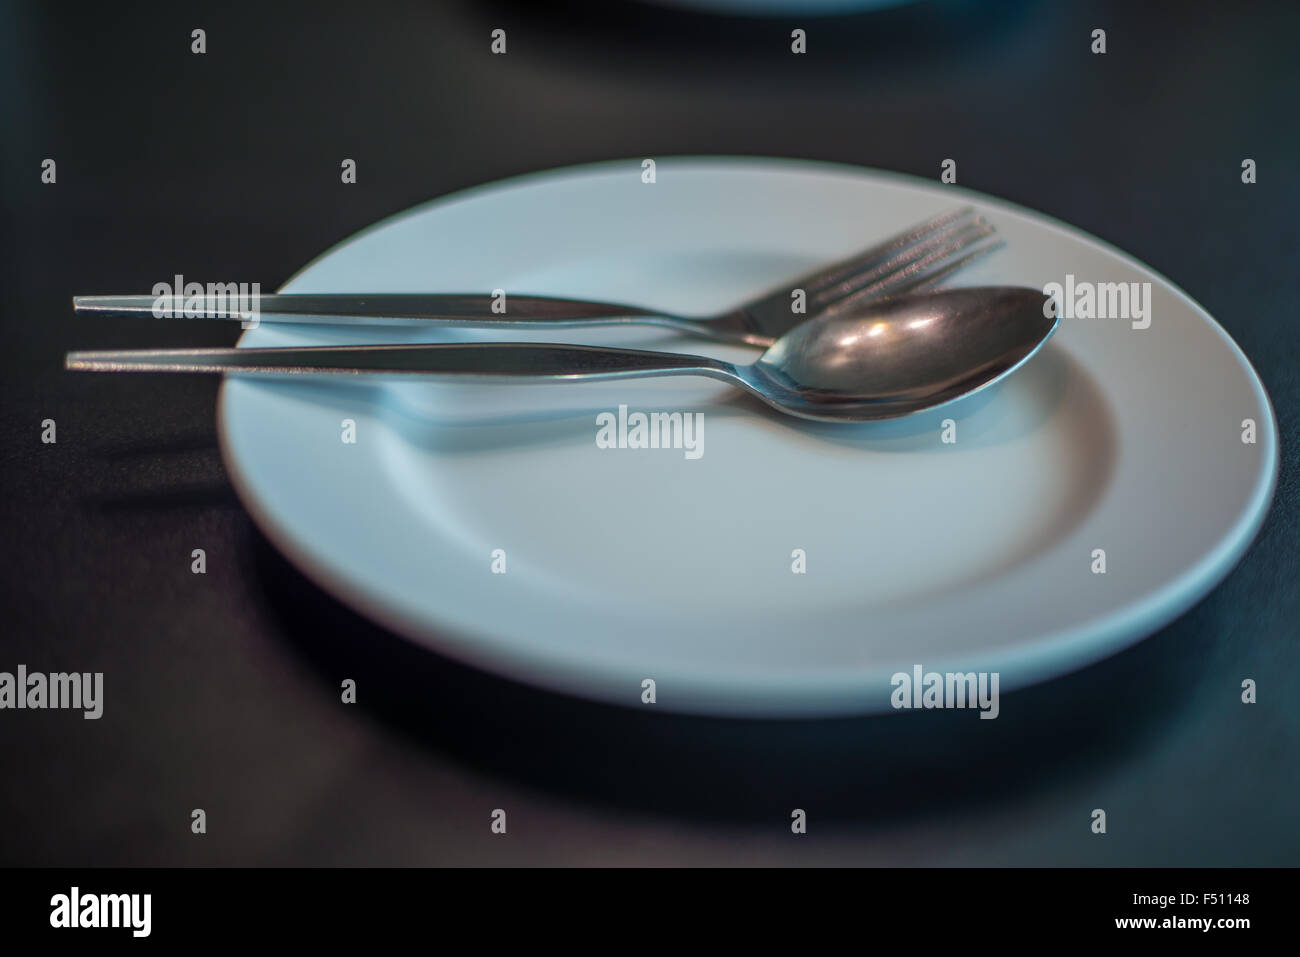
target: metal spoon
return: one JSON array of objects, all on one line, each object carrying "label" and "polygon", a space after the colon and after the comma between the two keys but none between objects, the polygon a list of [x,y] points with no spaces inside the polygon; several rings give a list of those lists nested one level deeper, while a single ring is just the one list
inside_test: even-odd
[{"label": "metal spoon", "polygon": [[668,375],[696,375],[718,379],[743,388],[782,412],[808,419],[857,422],[903,416],[952,401],[991,384],[1020,366],[1040,348],[1059,323],[1049,298],[1033,288],[985,287],[956,289],[884,300],[867,312],[827,312],[800,325],[781,337],[751,365],[738,365],[702,356],[585,346],[532,343],[465,343],[418,345],[379,345],[246,349],[138,350],[68,353],[66,368],[87,371],[221,372],[241,374],[301,375],[381,373],[499,380],[603,380]]}]

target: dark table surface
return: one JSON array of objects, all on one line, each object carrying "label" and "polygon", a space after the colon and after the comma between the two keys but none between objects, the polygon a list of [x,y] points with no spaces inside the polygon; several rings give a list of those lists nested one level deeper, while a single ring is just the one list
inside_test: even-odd
[{"label": "dark table surface", "polygon": [[[1300,7],[1293,3],[939,2],[842,19],[729,20],[625,3],[166,3],[131,8],[6,3],[0,33],[3,106],[2,358],[3,669],[105,672],[105,717],[92,722],[70,712],[1,712],[0,862],[54,864],[776,863],[1241,865],[1299,863],[1297,485],[1300,144],[1296,122]],[[1276,499],[1261,536],[1225,583],[1183,618],[1133,649],[1076,674],[1007,696],[997,723],[950,712],[812,722],[706,720],[610,708],[533,690],[437,658],[364,621],[308,582],[261,537],[233,493],[215,444],[215,380],[81,376],[60,370],[65,349],[231,343],[238,332],[215,324],[73,318],[71,294],[145,291],[173,273],[279,284],[334,242],[413,203],[505,176],[592,160],[674,154],[746,154],[820,158],[937,177],[942,158],[957,158],[960,183],[1056,216],[1117,245],[1171,278],[1216,316],[1254,363],[1277,408],[1283,461]],[[339,703],[340,678],[355,677],[364,691],[355,707]],[[790,808],[808,810],[809,834],[791,837]],[[508,55],[487,53],[492,28],[508,29]],[[340,187],[339,161],[358,159],[358,184]],[[792,27],[808,29],[809,54],[789,54]],[[508,810],[508,836],[489,833],[492,809]],[[1107,809],[1108,834],[1091,835],[1089,812]],[[191,808],[206,809],[208,834],[190,833]],[[190,574],[190,551],[206,549],[207,575]],[[1089,52],[1093,28],[1107,29],[1108,53]],[[1242,705],[1240,683],[1257,679],[1259,703]],[[190,54],[193,28],[207,30],[207,54]],[[1240,182],[1245,157],[1258,161],[1258,184]],[[44,158],[57,160],[57,183],[39,181]],[[45,418],[57,420],[57,444],[39,441]]]}]

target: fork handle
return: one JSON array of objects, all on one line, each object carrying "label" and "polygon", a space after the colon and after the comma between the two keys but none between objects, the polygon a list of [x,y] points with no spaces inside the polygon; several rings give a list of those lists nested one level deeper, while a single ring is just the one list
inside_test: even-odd
[{"label": "fork handle", "polygon": [[73,301],[76,312],[110,315],[151,315],[155,317],[248,320],[253,307],[259,321],[289,323],[309,321],[313,324],[434,324],[452,326],[508,326],[515,325],[582,326],[654,321],[662,324],[708,329],[708,320],[689,320],[626,304],[539,296],[444,293],[414,294],[273,294],[239,297],[232,292],[229,296],[76,296]]},{"label": "fork handle", "polygon": [[738,384],[738,371],[733,364],[705,357],[653,351],[536,343],[455,343],[445,344],[192,349],[87,351],[67,353],[66,368],[79,371],[223,373],[268,375],[359,374],[426,375],[501,380],[554,381],[633,378],[664,375],[701,375]]},{"label": "fork handle", "polygon": [[[150,315],[161,317],[291,323],[398,326],[402,325],[493,328],[500,327],[574,327],[648,325],[668,328],[691,336],[766,348],[774,340],[753,331],[735,314],[696,318],[678,316],[631,305],[589,300],[520,295],[496,296],[471,293],[412,294],[260,294],[251,302],[223,296],[78,296],[73,299],[75,312],[105,315]],[[255,304],[255,315],[248,311]]]}]

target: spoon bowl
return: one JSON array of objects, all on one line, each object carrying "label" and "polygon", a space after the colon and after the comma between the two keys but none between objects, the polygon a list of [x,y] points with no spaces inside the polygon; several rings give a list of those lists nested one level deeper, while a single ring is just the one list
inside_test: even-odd
[{"label": "spoon bowl", "polygon": [[754,364],[736,369],[745,388],[778,409],[810,420],[867,421],[904,416],[951,402],[995,383],[1023,364],[1047,341],[1059,323],[1050,298],[1033,289],[1017,287],[977,287],[905,296],[882,301],[862,314],[827,312],[798,326],[775,342]]}]

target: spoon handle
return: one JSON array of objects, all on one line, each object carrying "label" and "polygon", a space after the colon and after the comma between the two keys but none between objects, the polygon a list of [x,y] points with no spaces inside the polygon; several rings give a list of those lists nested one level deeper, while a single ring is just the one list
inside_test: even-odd
[{"label": "spoon handle", "polygon": [[456,343],[450,344],[331,346],[310,347],[84,351],[67,353],[66,368],[79,371],[225,373],[270,375],[383,374],[450,376],[498,380],[593,380],[672,375],[702,375],[738,384],[736,366],[706,357],[663,352],[537,343]]}]

